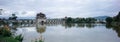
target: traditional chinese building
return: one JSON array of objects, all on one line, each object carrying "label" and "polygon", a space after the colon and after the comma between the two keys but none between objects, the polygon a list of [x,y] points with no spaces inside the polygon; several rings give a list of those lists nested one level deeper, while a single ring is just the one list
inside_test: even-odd
[{"label": "traditional chinese building", "polygon": [[36,17],[36,21],[38,24],[42,24],[46,23],[46,15],[42,13],[38,13]]}]

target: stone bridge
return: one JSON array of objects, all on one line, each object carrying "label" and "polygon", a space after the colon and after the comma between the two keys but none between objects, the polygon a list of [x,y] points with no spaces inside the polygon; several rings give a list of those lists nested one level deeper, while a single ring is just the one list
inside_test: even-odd
[{"label": "stone bridge", "polygon": [[[62,19],[47,19],[46,22],[46,24],[60,24],[66,22]],[[37,24],[36,19],[19,19],[18,22],[21,23],[34,24],[36,24],[36,22]]]}]

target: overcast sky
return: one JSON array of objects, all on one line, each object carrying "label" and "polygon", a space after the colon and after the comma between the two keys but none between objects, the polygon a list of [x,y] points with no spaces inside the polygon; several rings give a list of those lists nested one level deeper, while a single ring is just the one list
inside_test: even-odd
[{"label": "overcast sky", "polygon": [[120,0],[0,0],[0,8],[3,9],[4,9],[3,12],[4,13],[0,16],[10,16],[11,13],[15,13],[18,15],[16,16],[23,17],[35,17],[37,13],[42,12],[48,16],[46,17],[55,18],[61,18],[66,16],[73,17],[89,17],[104,16],[115,16],[120,10]]}]

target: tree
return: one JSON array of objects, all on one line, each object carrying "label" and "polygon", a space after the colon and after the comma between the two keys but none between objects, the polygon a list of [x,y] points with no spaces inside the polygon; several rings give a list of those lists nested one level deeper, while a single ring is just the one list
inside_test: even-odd
[{"label": "tree", "polygon": [[16,20],[17,18],[18,17],[14,14],[12,14],[12,17],[9,17],[9,20]]},{"label": "tree", "polygon": [[106,20],[107,23],[111,23],[113,21],[112,17],[107,17]]},{"label": "tree", "polygon": [[94,18],[86,18],[86,23],[95,23],[93,22],[98,21]]},{"label": "tree", "polygon": [[71,17],[69,17],[66,19],[66,23],[70,23],[73,22]]},{"label": "tree", "polygon": [[0,15],[2,15],[3,9],[0,9]]},{"label": "tree", "polygon": [[76,18],[75,21],[75,23],[85,23],[85,18]]},{"label": "tree", "polygon": [[114,21],[116,22],[120,22],[120,11],[117,16],[114,17]]}]

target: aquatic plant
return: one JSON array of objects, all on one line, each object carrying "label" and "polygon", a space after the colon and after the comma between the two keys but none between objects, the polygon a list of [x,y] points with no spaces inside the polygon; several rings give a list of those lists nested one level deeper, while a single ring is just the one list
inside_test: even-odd
[{"label": "aquatic plant", "polygon": [[21,33],[20,35],[16,36],[15,35],[15,39],[21,42],[23,41],[23,37]]}]

